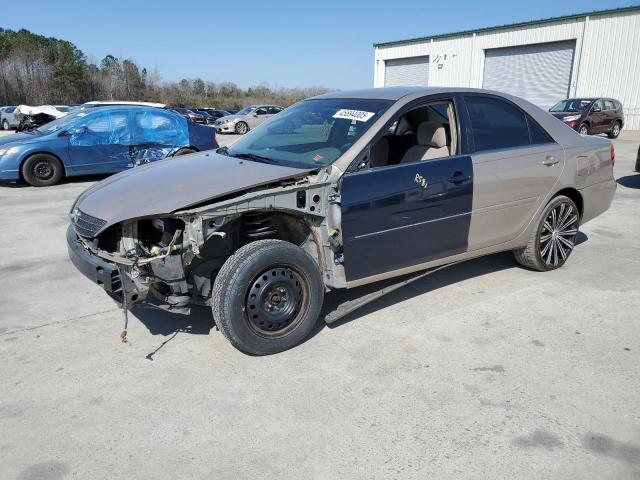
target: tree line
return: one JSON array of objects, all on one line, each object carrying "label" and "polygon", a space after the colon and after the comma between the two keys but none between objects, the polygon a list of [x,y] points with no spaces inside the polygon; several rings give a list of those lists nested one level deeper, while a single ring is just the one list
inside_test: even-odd
[{"label": "tree line", "polygon": [[93,100],[116,100],[160,102],[172,106],[186,106],[228,108],[241,108],[246,105],[257,103],[271,103],[286,106],[305,98],[327,92],[323,87],[296,88],[271,88],[265,84],[244,89],[231,82],[216,83],[200,79],[183,79],[177,82],[162,82],[158,71],[150,71],[137,65],[131,58],[121,59],[109,54],[97,64],[89,61],[84,53],[71,42],[35,34],[25,29],[17,31],[0,28],[0,105],[12,105],[75,104]]}]

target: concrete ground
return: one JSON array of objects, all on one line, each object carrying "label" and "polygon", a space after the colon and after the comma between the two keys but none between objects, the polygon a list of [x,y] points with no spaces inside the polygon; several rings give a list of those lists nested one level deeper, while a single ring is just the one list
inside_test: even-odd
[{"label": "concrete ground", "polygon": [[[640,175],[632,172],[640,136],[627,135],[616,141],[618,191],[610,211],[582,227],[581,241],[565,268],[542,274],[517,267],[510,253],[496,254],[447,269],[358,310],[333,328],[321,328],[305,343],[282,354],[259,358],[246,356],[232,348],[215,329],[208,309],[201,308],[187,317],[144,310],[131,315],[128,345],[119,342],[123,316],[109,298],[74,269],[66,256],[65,234],[69,205],[94,179],[72,180],[51,188],[0,187],[0,379],[0,477],[4,479],[257,479],[448,478],[625,479],[640,478],[640,217]],[[367,288],[329,295],[327,304],[361,295]]]}]

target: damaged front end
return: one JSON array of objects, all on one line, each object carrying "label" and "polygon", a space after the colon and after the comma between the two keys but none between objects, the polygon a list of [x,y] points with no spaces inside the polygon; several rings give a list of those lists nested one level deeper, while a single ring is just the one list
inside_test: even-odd
[{"label": "damaged front end", "polygon": [[83,212],[76,206],[72,212],[72,224],[68,231],[69,254],[76,267],[86,276],[99,285],[121,306],[128,309],[136,305],[153,306],[177,313],[189,314],[191,304],[209,305],[216,275],[226,260],[244,245],[257,240],[272,239],[286,240],[301,247],[314,258],[323,274],[327,287],[342,282],[335,278],[336,262],[326,260],[336,256],[328,232],[329,205],[325,200],[330,193],[329,184],[303,177],[244,192],[212,203],[155,217],[134,219],[118,223],[105,228],[106,223]]},{"label": "damaged front end", "polygon": [[192,299],[183,262],[187,259],[194,257],[190,254],[194,239],[187,234],[186,230],[192,231],[192,227],[187,228],[182,219],[169,217],[137,220],[114,225],[94,238],[83,235],[88,233],[83,225],[88,216],[77,210],[72,214],[76,220],[69,228],[67,235],[70,256],[75,266],[84,274],[100,286],[120,305],[130,308],[134,305],[142,303],[159,307],[178,313],[189,313]]}]

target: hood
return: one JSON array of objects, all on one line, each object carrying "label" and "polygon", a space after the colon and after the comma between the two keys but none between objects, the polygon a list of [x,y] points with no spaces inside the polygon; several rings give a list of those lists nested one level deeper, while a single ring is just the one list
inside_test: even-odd
[{"label": "hood", "polygon": [[43,137],[42,135],[36,132],[31,133],[29,132],[18,132],[20,133],[11,134],[4,136],[0,137],[0,146],[11,146],[25,144],[35,143],[41,141]]},{"label": "hood", "polygon": [[582,116],[584,112],[580,111],[581,112],[550,112],[553,116],[557,118],[562,119],[569,116],[576,116],[574,115]]},{"label": "hood", "polygon": [[302,176],[314,170],[287,167],[262,163],[225,156],[210,151],[170,158],[131,169],[98,182],[80,195],[75,205],[84,213],[106,221],[101,231],[116,223],[126,220],[141,217],[166,214],[250,188],[284,179]]}]

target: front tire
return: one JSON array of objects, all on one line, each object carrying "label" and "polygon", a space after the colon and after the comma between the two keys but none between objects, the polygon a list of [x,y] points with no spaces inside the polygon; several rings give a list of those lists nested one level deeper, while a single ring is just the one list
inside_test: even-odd
[{"label": "front tire", "polygon": [[316,324],[323,302],[324,286],[321,274],[313,258],[299,247],[281,240],[259,240],[242,247],[224,263],[215,280],[211,300],[213,315],[217,326],[235,348],[252,355],[266,355],[281,352],[298,344],[308,336]]},{"label": "front tire", "polygon": [[589,135],[590,133],[589,125],[587,123],[583,123],[579,126],[578,133],[580,133],[582,135]]},{"label": "front tire", "polygon": [[240,121],[242,122],[238,122],[235,126],[235,132],[238,134],[242,135],[246,134],[249,130],[248,124],[244,122]]},{"label": "front tire", "polygon": [[533,270],[544,271],[554,270],[564,265],[575,245],[575,239],[579,230],[580,213],[575,203],[568,197],[561,195],[551,199],[541,216],[537,226],[533,231],[526,247],[514,251],[514,255],[518,263]]},{"label": "front tire", "polygon": [[3,130],[8,131],[10,128],[10,126],[7,120],[3,120],[2,125]]},{"label": "front tire", "polygon": [[35,187],[41,187],[55,185],[64,177],[64,170],[60,161],[54,156],[47,154],[34,154],[25,160],[21,169],[22,175],[26,182]]},{"label": "front tire", "polygon": [[608,137],[611,139],[616,139],[619,135],[621,130],[621,126],[620,122],[616,121],[613,126],[611,132],[608,133]]}]

